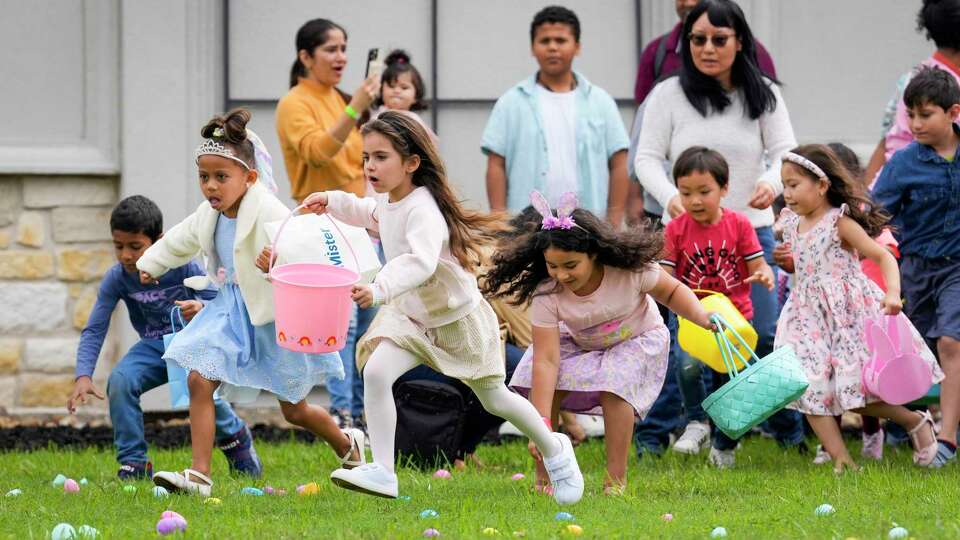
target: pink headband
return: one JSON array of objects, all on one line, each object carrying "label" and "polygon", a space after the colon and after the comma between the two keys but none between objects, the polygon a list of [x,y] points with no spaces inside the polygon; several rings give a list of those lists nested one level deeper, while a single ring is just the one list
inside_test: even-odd
[{"label": "pink headband", "polygon": [[569,230],[575,226],[580,227],[573,221],[572,214],[578,205],[578,201],[575,193],[571,192],[567,192],[561,195],[557,210],[557,214],[555,217],[545,197],[539,192],[535,190],[531,192],[531,202],[535,209],[540,213],[543,218],[541,229],[546,230],[558,229]]}]

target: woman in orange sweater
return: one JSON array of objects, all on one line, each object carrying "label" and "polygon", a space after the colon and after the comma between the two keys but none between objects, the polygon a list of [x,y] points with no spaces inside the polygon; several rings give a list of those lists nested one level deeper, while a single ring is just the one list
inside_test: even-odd
[{"label": "woman in orange sweater", "polygon": [[327,19],[313,19],[304,24],[298,31],[296,37],[297,57],[291,71],[290,90],[280,101],[277,108],[277,129],[293,198],[299,202],[312,192],[330,190],[343,190],[362,197],[366,192],[362,169],[362,141],[357,128],[357,119],[368,109],[380,87],[379,75],[374,75],[365,80],[352,97],[337,89],[347,62],[347,33],[342,27]]}]

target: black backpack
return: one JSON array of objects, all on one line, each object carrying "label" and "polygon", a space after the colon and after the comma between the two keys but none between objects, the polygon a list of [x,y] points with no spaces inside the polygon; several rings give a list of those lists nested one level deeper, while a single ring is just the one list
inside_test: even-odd
[{"label": "black backpack", "polygon": [[393,389],[397,412],[397,421],[395,444],[397,463],[401,465],[410,465],[423,469],[428,469],[449,466],[456,459],[464,457],[459,454],[463,437],[465,419],[469,404],[466,392],[451,384],[430,380],[415,380],[396,383]]}]

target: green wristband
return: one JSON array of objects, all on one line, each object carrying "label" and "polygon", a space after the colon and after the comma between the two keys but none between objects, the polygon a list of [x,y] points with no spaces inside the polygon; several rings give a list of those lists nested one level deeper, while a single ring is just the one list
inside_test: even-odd
[{"label": "green wristband", "polygon": [[349,117],[355,120],[357,120],[359,116],[358,112],[350,105],[349,104],[345,107],[344,111]]}]

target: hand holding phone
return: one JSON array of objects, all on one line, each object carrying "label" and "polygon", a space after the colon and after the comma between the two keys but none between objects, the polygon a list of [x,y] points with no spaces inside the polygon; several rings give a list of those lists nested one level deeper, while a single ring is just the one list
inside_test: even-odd
[{"label": "hand holding phone", "polygon": [[382,73],[383,69],[383,63],[380,58],[380,48],[370,48],[368,54],[365,75],[365,79],[370,77],[373,75],[378,75]]}]

